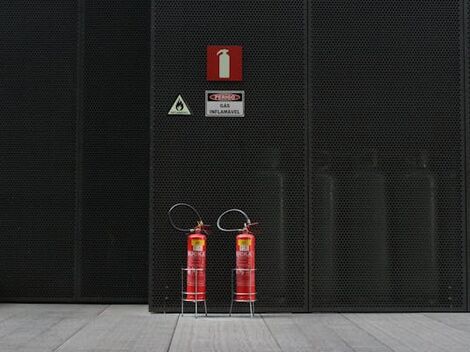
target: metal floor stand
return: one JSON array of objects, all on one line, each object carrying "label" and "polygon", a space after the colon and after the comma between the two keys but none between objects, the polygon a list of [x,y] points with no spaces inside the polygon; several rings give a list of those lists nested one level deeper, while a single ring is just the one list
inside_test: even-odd
[{"label": "metal floor stand", "polygon": [[[207,318],[207,308],[206,299],[198,299],[199,295],[204,295],[206,298],[206,292],[198,292],[198,272],[205,271],[205,269],[183,268],[181,270],[181,316],[184,316],[184,302],[193,302],[195,307],[194,312],[196,320],[198,316],[198,302],[203,302],[204,304],[205,315]],[[184,290],[184,280],[185,272],[187,277],[189,271],[194,271],[195,275],[195,285],[194,292],[188,292]],[[188,296],[190,295],[194,296],[194,299],[189,299]]]},{"label": "metal floor stand", "polygon": [[[234,302],[239,303],[248,303],[250,310],[250,317],[253,318],[255,313],[255,305],[256,299],[252,299],[244,300],[238,299],[238,296],[247,296],[251,298],[254,294],[256,297],[256,292],[236,293],[234,287],[234,282],[236,278],[236,272],[252,272],[257,270],[255,269],[241,269],[233,268],[231,276],[231,291],[232,295],[230,308],[229,315],[230,317],[232,314],[233,306]],[[251,280],[252,276],[250,273],[250,277],[249,288],[253,287]]]}]

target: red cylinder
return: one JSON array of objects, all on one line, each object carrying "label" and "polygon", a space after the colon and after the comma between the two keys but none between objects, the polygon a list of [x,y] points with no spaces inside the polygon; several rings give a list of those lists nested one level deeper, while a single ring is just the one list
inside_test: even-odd
[{"label": "red cylinder", "polygon": [[236,236],[236,284],[235,301],[242,302],[256,301],[255,268],[255,236],[247,229],[244,230]]},{"label": "red cylinder", "polygon": [[187,241],[187,266],[188,270],[187,275],[187,294],[186,299],[189,301],[204,301],[206,297],[206,236],[202,233],[200,229],[196,229],[195,233],[188,236]]}]

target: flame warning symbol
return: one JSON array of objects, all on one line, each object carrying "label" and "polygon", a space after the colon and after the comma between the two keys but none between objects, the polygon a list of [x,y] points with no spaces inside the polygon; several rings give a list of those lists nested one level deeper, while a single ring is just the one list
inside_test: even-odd
[{"label": "flame warning symbol", "polygon": [[176,105],[176,110],[178,111],[182,111],[184,107],[184,104],[180,101],[182,100],[178,100],[177,104]]},{"label": "flame warning symbol", "polygon": [[171,115],[191,115],[191,113],[187,105],[181,96],[182,95],[178,95],[178,96],[171,108],[168,114]]}]

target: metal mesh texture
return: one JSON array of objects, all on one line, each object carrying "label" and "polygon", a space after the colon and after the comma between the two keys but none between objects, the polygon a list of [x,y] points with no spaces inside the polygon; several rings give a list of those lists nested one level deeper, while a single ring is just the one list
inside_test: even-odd
[{"label": "metal mesh texture", "polygon": [[[464,52],[465,74],[465,104],[465,116],[466,138],[466,154],[465,158],[466,162],[466,194],[467,194],[468,185],[470,181],[469,175],[467,171],[469,165],[470,145],[469,141],[470,135],[470,82],[469,83],[470,77],[470,0],[466,0],[464,3],[465,23],[464,40],[465,48]],[[466,243],[467,265],[467,299],[468,297],[467,306],[468,311],[470,308],[470,290],[468,290],[468,285],[470,281],[470,243],[468,235],[470,222],[468,220],[468,210],[470,206],[470,198],[466,196],[466,207],[467,213],[466,220]]]},{"label": "metal mesh texture", "polygon": [[[339,1],[153,1],[152,105],[151,246],[150,311],[179,310],[179,270],[185,263],[185,236],[170,229],[165,212],[175,202],[186,201],[198,207],[208,223],[214,223],[218,212],[230,207],[242,207],[263,224],[263,232],[257,238],[259,308],[271,311],[365,311],[462,310],[466,308],[464,148],[463,1]],[[208,305],[213,310],[225,309],[229,300],[230,269],[234,264],[233,237],[217,232],[208,239]],[[240,83],[208,83],[205,79],[205,46],[211,44],[244,45],[244,81]],[[205,119],[203,95],[206,89],[246,90],[246,117],[242,119]],[[166,116],[178,94],[182,95],[194,113],[185,117]],[[189,216],[181,213],[181,222]]]},{"label": "metal mesh texture", "polygon": [[73,293],[73,249],[75,205],[75,145],[76,77],[77,1],[23,1],[12,2],[4,1],[0,3],[0,180],[0,296],[2,300],[64,298],[71,297]]},{"label": "metal mesh texture", "polygon": [[[261,234],[257,238],[257,291],[259,295],[258,310],[301,311],[308,309],[307,284],[308,254],[306,204],[306,74],[306,24],[304,4],[300,1],[167,1],[153,2],[153,68],[152,155],[153,171],[151,181],[151,264],[150,309],[155,312],[179,310],[180,286],[180,268],[185,265],[186,237],[169,227],[166,212],[175,202],[184,201],[197,207],[208,224],[214,225],[219,214],[230,207],[242,208],[255,220],[262,224]],[[214,234],[208,237],[207,279],[209,311],[225,311],[230,303],[230,277],[234,262],[235,234],[226,234],[214,229]],[[206,45],[243,45],[244,81],[236,84],[206,81]],[[223,90],[245,90],[247,104],[245,118],[204,118],[205,89]],[[192,110],[192,116],[166,116],[179,93]],[[228,226],[238,220],[227,218]],[[180,221],[187,220],[184,214],[180,214]],[[240,304],[237,309],[249,309]]]},{"label": "metal mesh texture", "polygon": [[462,53],[463,1],[311,1],[310,53],[311,153],[311,229],[310,304],[312,310],[462,310],[466,306],[465,265],[464,158],[464,99]]},{"label": "metal mesh texture", "polygon": [[82,194],[82,209],[80,261],[81,265],[81,297],[87,300],[146,302],[148,293],[148,219],[149,91],[150,1],[112,0],[90,0],[86,2],[85,13],[84,62],[83,68],[84,86]]},{"label": "metal mesh texture", "polygon": [[148,293],[148,149],[150,1],[64,0],[12,1],[3,1],[0,5],[0,179],[2,183],[0,198],[0,300],[5,301],[54,301],[146,302]]}]

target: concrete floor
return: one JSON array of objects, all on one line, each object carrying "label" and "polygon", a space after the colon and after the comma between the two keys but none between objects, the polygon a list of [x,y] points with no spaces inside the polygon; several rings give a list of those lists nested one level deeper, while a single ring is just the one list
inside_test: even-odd
[{"label": "concrete floor", "polygon": [[423,351],[430,352],[470,352],[470,314],[431,313],[427,314],[344,314],[258,315],[253,319],[242,317],[213,316],[196,320],[190,315],[182,317],[175,315],[150,315],[145,305],[92,305],[0,304],[0,352],[44,352],[49,351],[78,352],[103,352],[218,351],[286,351],[361,352],[384,351],[411,352]]}]

